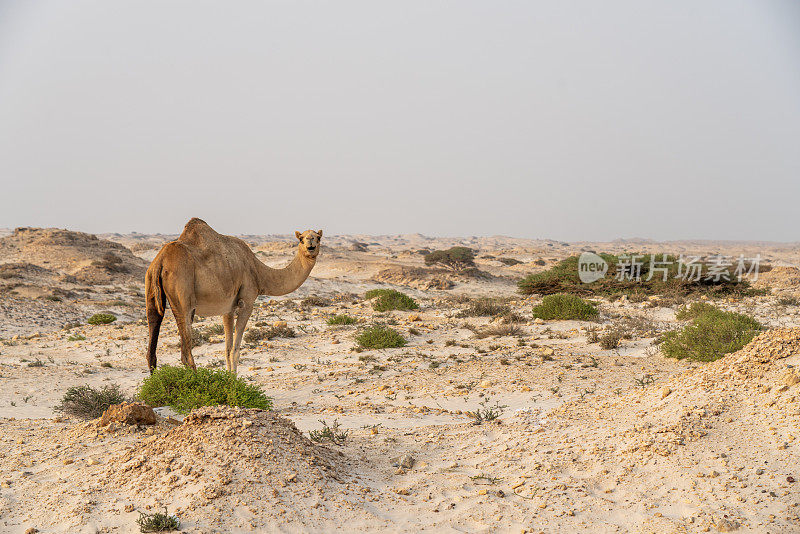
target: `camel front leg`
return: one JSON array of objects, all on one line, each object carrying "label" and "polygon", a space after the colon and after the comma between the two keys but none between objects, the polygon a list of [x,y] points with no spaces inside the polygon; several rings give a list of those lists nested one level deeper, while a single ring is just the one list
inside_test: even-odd
[{"label": "camel front leg", "polygon": [[252,305],[247,306],[243,306],[238,313],[236,320],[234,344],[230,359],[231,367],[228,369],[236,375],[239,360],[240,346],[243,334],[247,323],[252,312]]},{"label": "camel front leg", "polygon": [[233,345],[234,329],[234,313],[230,313],[222,316],[225,338],[225,351],[226,369],[231,370],[231,350]]}]

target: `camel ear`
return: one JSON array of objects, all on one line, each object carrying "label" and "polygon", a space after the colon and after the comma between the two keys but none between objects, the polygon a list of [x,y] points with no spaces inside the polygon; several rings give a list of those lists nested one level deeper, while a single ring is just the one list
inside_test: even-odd
[{"label": "camel ear", "polygon": [[317,231],[319,237],[321,238],[323,234],[323,232],[321,229]]},{"label": "camel ear", "polygon": [[298,231],[296,231],[295,234],[298,240],[302,241],[302,234]]}]

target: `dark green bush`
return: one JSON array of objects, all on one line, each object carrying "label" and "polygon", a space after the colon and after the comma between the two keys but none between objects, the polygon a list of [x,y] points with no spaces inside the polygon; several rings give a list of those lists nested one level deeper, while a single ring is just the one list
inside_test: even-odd
[{"label": "dark green bush", "polygon": [[446,250],[437,250],[424,255],[424,260],[426,265],[432,265],[437,264],[453,270],[458,271],[474,267],[474,251],[466,247],[456,246]]},{"label": "dark green bush", "polygon": [[55,409],[59,411],[85,419],[92,419],[100,417],[107,408],[113,404],[119,404],[129,400],[121,391],[117,384],[113,384],[102,387],[102,389],[97,389],[87,385],[70,387],[62,398],[61,403]]},{"label": "dark green bush", "polygon": [[93,315],[87,320],[88,324],[95,325],[108,324],[113,322],[118,318],[112,314],[104,313],[99,313]]},{"label": "dark green bush", "polygon": [[[721,279],[718,283],[704,279],[693,281],[677,278],[678,264],[676,257],[667,254],[666,259],[669,263],[666,281],[661,272],[655,272],[653,277],[648,281],[650,255],[643,255],[639,280],[617,280],[617,265],[620,261],[618,257],[610,254],[598,254],[608,263],[608,271],[604,277],[590,284],[581,283],[579,276],[578,255],[566,258],[547,270],[529,275],[518,282],[519,291],[524,295],[537,294],[547,295],[559,293],[568,293],[584,296],[597,296],[614,297],[625,295],[642,300],[652,295],[684,296],[694,294],[712,297],[732,296],[744,296],[765,294],[765,290],[759,290],[752,288],[747,280],[738,281],[734,276],[728,281]],[[659,253],[655,255],[657,261],[663,261],[663,255]]]},{"label": "dark green bush", "polygon": [[189,368],[164,365],[154,371],[152,375],[144,380],[138,395],[143,401],[152,406],[169,406],[182,414],[203,406],[225,405],[249,408],[271,409],[271,400],[259,388],[246,382],[225,370],[214,370],[200,367],[195,371]]},{"label": "dark green bush", "polygon": [[356,323],[357,319],[347,315],[336,315],[328,318],[327,323],[329,325],[350,325]]},{"label": "dark green bush", "polygon": [[374,289],[366,292],[365,298],[369,300],[374,299],[373,304],[373,309],[380,312],[392,310],[415,310],[419,308],[418,304],[409,296],[401,292],[391,289]]},{"label": "dark green bush", "polygon": [[696,318],[706,313],[713,312],[718,312],[722,310],[709,303],[703,302],[696,302],[688,306],[683,306],[676,311],[676,320],[688,320]]},{"label": "dark green bush", "polygon": [[381,325],[375,325],[364,330],[356,337],[356,341],[361,348],[366,349],[378,349],[400,347],[406,345],[406,340],[398,332],[391,328]]},{"label": "dark green bush", "polygon": [[533,311],[533,317],[548,320],[558,319],[561,320],[594,320],[598,315],[598,310],[594,305],[574,295],[568,294],[557,294],[546,296],[540,305],[534,306]]},{"label": "dark green bush", "polygon": [[752,340],[763,328],[761,324],[751,317],[741,314],[713,309],[701,313],[693,319],[691,323],[679,330],[668,332],[661,337],[661,350],[666,356],[680,359],[687,358],[699,361],[713,361],[725,355],[739,350]]}]

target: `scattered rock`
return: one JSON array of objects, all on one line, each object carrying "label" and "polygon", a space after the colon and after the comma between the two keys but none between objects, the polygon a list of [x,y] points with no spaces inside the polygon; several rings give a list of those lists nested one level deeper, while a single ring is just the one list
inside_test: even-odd
[{"label": "scattered rock", "polygon": [[137,402],[132,403],[122,402],[124,403],[112,405],[105,411],[100,419],[99,426],[106,426],[113,422],[123,424],[139,424],[152,425],[156,423],[156,416],[151,406]]},{"label": "scattered rock", "polygon": [[410,469],[414,466],[415,462],[415,458],[410,455],[405,455],[400,459],[399,463],[400,467],[404,469]]}]

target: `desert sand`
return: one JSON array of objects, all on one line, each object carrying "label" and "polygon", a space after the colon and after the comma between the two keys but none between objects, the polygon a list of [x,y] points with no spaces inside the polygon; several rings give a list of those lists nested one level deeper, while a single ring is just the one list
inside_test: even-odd
[{"label": "desert sand", "polygon": [[[0,231],[0,532],[138,532],[138,513],[167,509],[180,518],[183,532],[772,532],[800,532],[800,383],[800,308],[784,297],[800,297],[800,245],[770,243],[617,241],[606,243],[569,243],[501,237],[433,238],[422,236],[326,236],[312,276],[295,292],[282,298],[259,297],[250,325],[286,322],[298,335],[243,345],[238,373],[274,398],[272,412],[210,406],[183,417],[165,415],[154,426],[110,425],[68,417],[54,409],[69,386],[118,384],[131,397],[146,376],[143,271],[169,235],[90,235],[58,230],[22,229]],[[727,309],[748,312],[770,328],[740,351],[709,364],[666,358],[653,343],[656,334],[680,326],[673,301],[600,300],[601,321],[533,321],[530,308],[542,299],[518,294],[516,280],[585,250],[756,255],[773,267],[755,283],[771,293],[716,303]],[[491,317],[459,317],[459,312],[479,296],[501,298],[521,320],[517,335],[479,338],[473,333],[493,321]],[[419,251],[455,245],[475,248],[481,276],[464,276],[425,266]],[[406,347],[356,352],[354,335],[375,320],[391,324],[409,340]],[[289,235],[242,236],[268,266],[283,266],[292,258],[295,243]],[[421,310],[377,313],[363,297],[366,289],[394,287],[416,298]],[[166,315],[159,347],[159,364],[180,362],[179,340],[172,315]],[[213,336],[193,351],[198,366],[224,367],[223,336]],[[633,334],[613,350],[588,340],[592,328],[607,329],[625,322]],[[348,432],[341,444],[310,441],[308,432],[322,428],[321,419]],[[476,425],[470,411],[501,405],[500,418]],[[87,325],[86,317],[106,310],[119,318],[111,325]],[[328,326],[326,319],[342,312],[359,319],[353,326]],[[218,317],[198,318],[195,328],[219,324]],[[496,258],[512,258],[520,262],[509,266]]]}]

